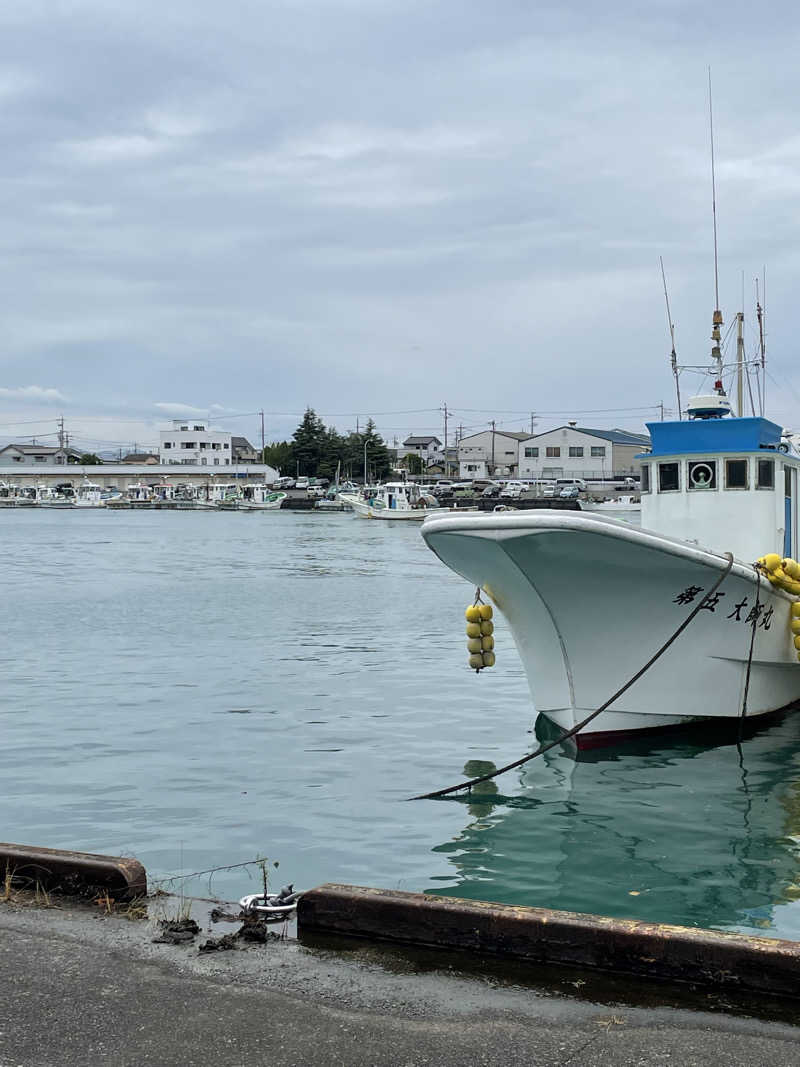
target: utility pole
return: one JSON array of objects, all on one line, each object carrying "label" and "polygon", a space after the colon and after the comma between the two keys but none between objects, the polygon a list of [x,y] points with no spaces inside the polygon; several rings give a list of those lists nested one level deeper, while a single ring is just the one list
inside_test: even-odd
[{"label": "utility pole", "polygon": [[367,476],[367,442],[365,438],[364,445],[364,486],[368,485]]},{"label": "utility pole", "polygon": [[532,437],[534,435],[535,419],[535,413],[531,411],[530,418],[530,433]]},{"label": "utility pole", "polygon": [[445,402],[442,409],[444,414],[444,453],[445,461],[444,466],[446,478],[449,473],[449,463],[447,450],[448,448],[448,410]]},{"label": "utility pole", "polygon": [[663,402],[659,402],[658,407],[659,405],[660,411],[660,421],[664,422],[664,406]]},{"label": "utility pole", "polygon": [[492,477],[494,476],[495,466],[495,420],[491,420],[492,434],[491,457],[492,473]]},{"label": "utility pole", "polygon": [[261,433],[262,463],[264,462],[265,442],[264,410],[260,410]]}]

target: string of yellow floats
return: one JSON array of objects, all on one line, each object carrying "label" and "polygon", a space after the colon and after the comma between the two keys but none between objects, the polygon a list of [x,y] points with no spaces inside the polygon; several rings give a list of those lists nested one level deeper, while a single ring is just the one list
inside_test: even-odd
[{"label": "string of yellow floats", "polygon": [[477,671],[495,665],[494,643],[492,618],[493,612],[492,606],[481,601],[478,593],[473,604],[467,607],[465,612],[466,622],[467,647],[469,654],[469,667]]},{"label": "string of yellow floats", "polygon": [[[782,558],[775,553],[771,553],[760,558],[757,562],[758,567],[770,582],[774,586],[794,595],[800,596],[800,563],[791,558]],[[798,660],[800,660],[800,601],[791,604],[790,625]]]},{"label": "string of yellow floats", "polygon": [[759,567],[773,586],[783,589],[791,594],[800,596],[800,563],[790,558],[782,558],[775,553],[771,553],[760,558],[757,562]]}]

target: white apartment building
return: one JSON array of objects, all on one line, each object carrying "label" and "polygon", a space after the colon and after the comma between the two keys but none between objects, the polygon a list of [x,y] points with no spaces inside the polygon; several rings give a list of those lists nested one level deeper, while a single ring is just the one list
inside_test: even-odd
[{"label": "white apartment building", "polygon": [[528,480],[571,477],[603,480],[607,477],[640,473],[640,464],[635,459],[636,454],[650,448],[650,436],[618,429],[608,430],[586,429],[572,423],[534,436],[528,436],[519,443],[519,478]]},{"label": "white apartment building", "polygon": [[516,476],[519,459],[519,444],[530,436],[526,433],[489,429],[460,439],[458,447],[459,478],[465,480]]},{"label": "white apartment building", "polygon": [[207,466],[230,466],[232,462],[232,434],[226,431],[210,430],[207,423],[199,420],[174,420],[171,429],[160,431],[160,465],[188,464]]}]

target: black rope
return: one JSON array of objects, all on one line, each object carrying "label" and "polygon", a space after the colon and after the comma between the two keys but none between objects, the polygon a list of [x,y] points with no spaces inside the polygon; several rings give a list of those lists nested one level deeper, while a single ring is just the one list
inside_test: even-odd
[{"label": "black rope", "polygon": [[760,588],[761,576],[759,567],[756,563],[754,567],[756,574],[756,598],[752,622],[750,643],[746,671],[741,713],[739,718],[738,739],[737,744],[741,743],[743,735],[744,724],[747,712],[747,706],[755,638],[760,614]]},{"label": "black rope", "polygon": [[541,746],[535,751],[492,772],[446,788],[412,797],[411,800],[434,799],[465,789],[471,789],[472,786],[491,779],[532,760],[579,733],[582,729],[604,711],[632,686],[653,665],[695,618],[706,602],[718,589],[730,573],[733,563],[732,553],[724,553],[728,560],[726,568],[706,595],[699,601],[686,618],[669,638],[636,674],[618,690],[599,708],[569,730],[562,733],[558,738]]}]

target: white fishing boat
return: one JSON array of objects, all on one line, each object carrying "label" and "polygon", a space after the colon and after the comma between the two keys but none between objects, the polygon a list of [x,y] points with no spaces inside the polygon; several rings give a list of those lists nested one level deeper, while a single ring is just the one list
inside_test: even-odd
[{"label": "white fishing boat", "polygon": [[[447,516],[427,520],[421,533],[429,546],[448,566],[485,591],[507,619],[525,669],[535,708],[563,729],[570,729],[597,709],[651,658],[699,601],[703,607],[687,632],[619,699],[576,736],[579,747],[609,741],[609,735],[676,726],[698,720],[739,717],[746,687],[748,718],[781,710],[800,700],[800,666],[790,623],[794,596],[769,581],[752,563],[767,553],[790,557],[798,536],[798,454],[782,440],[780,427],[764,418],[697,417],[689,421],[650,423],[653,451],[642,458],[642,529],[611,518],[568,512],[543,511],[476,518]],[[731,571],[713,596],[708,591],[728,566],[726,551],[735,556]]]},{"label": "white fishing boat", "polygon": [[[780,426],[764,417],[765,354],[762,309],[756,295],[760,353],[745,359],[743,312],[737,313],[736,359],[723,362],[718,286],[712,321],[711,364],[699,370],[713,380],[713,392],[690,399],[683,420],[679,381],[678,366],[666,284],[664,279],[679,419],[650,423],[651,451],[638,457],[641,462],[641,528],[607,516],[546,510],[527,514],[430,518],[421,531],[428,545],[449,567],[486,592],[507,619],[525,669],[535,708],[564,731],[578,726],[635,677],[636,681],[575,736],[578,748],[605,743],[627,733],[718,720],[761,717],[796,705],[800,700],[800,566],[790,558],[798,545],[798,481],[800,454]],[[736,382],[736,417],[723,385],[724,374],[733,370]],[[684,620],[697,608],[687,630],[670,643]],[[753,417],[745,416],[745,378]],[[717,279],[716,213],[714,209],[714,259]]]},{"label": "white fishing boat", "polygon": [[279,510],[283,502],[287,497],[288,493],[281,491],[272,491],[269,486],[261,484],[244,486],[243,497],[239,502],[239,509],[245,511],[268,511]]},{"label": "white fishing boat", "polygon": [[467,508],[453,509],[441,507],[434,497],[422,493],[417,483],[401,482],[388,482],[366,491],[363,495],[355,493],[340,493],[338,497],[351,507],[357,517],[371,519],[381,519],[393,521],[422,521],[431,515],[445,514],[455,510],[463,512],[476,510]]},{"label": "white fishing boat", "polygon": [[71,508],[74,506],[75,498],[72,488],[67,486],[58,486],[54,487],[43,485],[39,485],[36,489],[36,503],[38,507],[53,508]]},{"label": "white fishing boat", "polygon": [[152,507],[154,497],[152,485],[138,482],[129,485],[127,489],[126,494],[130,507],[137,509],[148,508]]},{"label": "white fishing boat", "polygon": [[74,506],[78,508],[94,508],[105,507],[106,503],[103,490],[100,485],[93,483],[86,478],[77,488],[74,502]]}]

